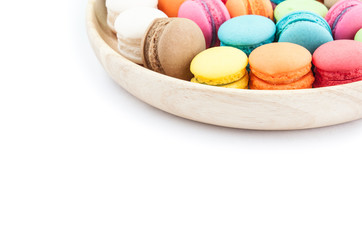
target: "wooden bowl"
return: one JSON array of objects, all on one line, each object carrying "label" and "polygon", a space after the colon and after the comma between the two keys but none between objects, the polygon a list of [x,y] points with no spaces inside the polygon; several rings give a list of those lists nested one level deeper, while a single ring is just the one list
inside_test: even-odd
[{"label": "wooden bowl", "polygon": [[89,0],[87,12],[87,28],[89,39],[97,57],[109,75],[122,87],[130,93],[148,104],[167,112],[181,117],[205,123],[227,127],[263,130],[286,130],[314,128],[338,124],[362,118],[362,82],[316,89],[271,91],[263,90],[249,90],[229,89],[204,85],[193,83],[170,77],[151,71],[124,58],[118,53],[116,36],[108,28],[106,22],[106,15],[105,0]]}]

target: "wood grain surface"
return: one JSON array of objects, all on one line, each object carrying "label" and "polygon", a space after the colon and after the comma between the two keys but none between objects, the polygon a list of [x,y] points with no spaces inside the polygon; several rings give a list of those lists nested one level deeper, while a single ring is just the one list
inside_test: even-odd
[{"label": "wood grain surface", "polygon": [[118,53],[116,36],[106,25],[106,15],[105,0],[89,0],[87,12],[87,28],[89,39],[96,55],[106,71],[114,81],[134,96],[155,107],[172,114],[188,119],[214,125],[236,128],[262,130],[288,130],[314,128],[338,124],[362,118],[362,82],[354,83],[331,87],[315,89],[275,91],[227,89],[193,83],[177,79],[153,72],[124,58]]}]

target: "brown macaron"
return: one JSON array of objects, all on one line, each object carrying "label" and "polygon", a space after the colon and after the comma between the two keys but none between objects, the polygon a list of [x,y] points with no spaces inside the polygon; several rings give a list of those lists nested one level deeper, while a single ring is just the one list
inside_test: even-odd
[{"label": "brown macaron", "polygon": [[150,25],[142,41],[142,54],[143,64],[145,67],[157,72],[173,77],[185,80],[190,80],[193,76],[190,70],[190,66],[192,59],[206,48],[205,39],[201,30],[196,23],[188,19],[180,18],[161,18],[153,21]]}]

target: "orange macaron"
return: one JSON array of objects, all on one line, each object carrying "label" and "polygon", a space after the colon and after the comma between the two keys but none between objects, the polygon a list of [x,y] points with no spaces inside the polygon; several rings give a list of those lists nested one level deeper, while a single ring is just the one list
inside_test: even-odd
[{"label": "orange macaron", "polygon": [[284,42],[278,42],[264,45],[255,49],[250,55],[249,60],[251,73],[250,76],[250,83],[249,85],[250,89],[271,90],[287,90],[311,88],[315,79],[311,69],[312,65],[312,54],[305,48],[296,44]]},{"label": "orange macaron", "polygon": [[158,8],[162,11],[169,17],[177,17],[178,15],[178,11],[181,5],[185,0],[158,0]]},{"label": "orange macaron", "polygon": [[231,18],[243,15],[257,15],[264,16],[272,20],[274,20],[274,16],[272,3],[268,0],[228,0],[225,4],[230,14]]}]

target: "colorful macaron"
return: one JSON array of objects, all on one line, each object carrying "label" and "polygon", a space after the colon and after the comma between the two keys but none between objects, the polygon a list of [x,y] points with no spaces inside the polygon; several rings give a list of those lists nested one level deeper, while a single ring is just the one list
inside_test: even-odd
[{"label": "colorful macaron", "polygon": [[286,0],[269,0],[276,5],[277,5],[283,2],[284,1]]},{"label": "colorful macaron", "polygon": [[185,0],[158,0],[158,8],[165,13],[169,17],[177,17],[178,15],[178,11],[181,5]]},{"label": "colorful macaron", "polygon": [[221,46],[231,46],[237,48],[241,50],[248,55],[256,48],[262,45],[270,43],[274,41],[275,37],[276,27],[273,21],[268,18],[262,16],[254,15],[245,15],[230,19],[223,24],[221,26],[218,33],[218,36],[221,42]]},{"label": "colorful macaron", "polygon": [[250,77],[250,81],[249,85],[250,89],[269,90],[289,90],[311,88],[314,81],[314,76],[311,67],[312,55],[308,50],[301,46],[296,44],[284,42],[274,43],[261,46],[256,49],[250,54],[249,61],[251,70]]},{"label": "colorful macaron", "polygon": [[298,44],[306,48],[312,53],[320,46],[328,42],[333,41],[333,37],[329,26],[325,19],[318,15],[314,13],[306,11],[296,11],[298,12],[293,12],[283,17],[277,24],[276,41],[281,42],[289,42],[293,43]]},{"label": "colorful macaron", "polygon": [[287,15],[292,12],[299,11],[310,11],[315,13],[319,15],[324,18],[328,12],[328,8],[323,4],[317,1],[313,0],[288,0],[281,3],[275,8],[274,13],[275,21],[277,22],[286,15]]},{"label": "colorful macaron", "polygon": [[362,42],[362,27],[356,34],[354,40],[361,42]]},{"label": "colorful macaron", "polygon": [[192,21],[188,19],[176,18],[165,18],[154,20],[149,27],[142,41],[142,47],[143,65],[152,70],[166,75],[181,79],[190,81],[193,76],[190,71],[190,63],[194,57],[205,49],[205,43],[203,34],[199,27]]},{"label": "colorful macaron", "polygon": [[230,15],[227,9],[224,4],[221,0],[187,0],[181,5],[178,13],[178,17],[183,18],[187,18],[195,22],[201,29],[204,34],[207,48],[220,45],[220,43],[217,34],[220,26],[226,21],[230,19]]},{"label": "colorful macaron", "polygon": [[231,18],[244,15],[258,15],[270,18],[272,21],[274,17],[273,11],[273,7],[272,4],[270,0],[229,0],[227,1],[226,2],[226,6],[230,14]]},{"label": "colorful macaron", "polygon": [[362,2],[358,0],[343,0],[336,3],[328,12],[325,18],[330,26],[335,40],[342,39],[353,39],[359,29],[360,30],[362,27]]},{"label": "colorful macaron", "polygon": [[230,88],[235,88],[244,89],[248,88],[248,83],[249,79],[248,74],[246,67],[248,63],[248,59],[245,53],[235,48],[231,47],[213,47],[215,48],[210,48],[204,51],[199,54],[192,60],[190,69],[194,76],[194,77],[191,81],[195,83],[199,83],[208,85],[215,86]]},{"label": "colorful macaron", "polygon": [[107,16],[107,23],[110,28],[113,32],[115,32],[114,23],[119,14],[126,10],[130,8],[139,7],[148,7],[157,8],[157,5],[158,1],[156,0],[134,0],[130,1],[116,0],[106,0]]},{"label": "colorful macaron", "polygon": [[315,66],[315,72],[316,80],[313,87],[324,87],[337,85],[342,84],[350,83],[362,80],[362,42],[351,40],[337,40],[323,45],[314,52],[313,57],[313,63]]},{"label": "colorful macaron", "polygon": [[150,23],[154,20],[158,18],[167,18],[167,15],[161,11],[157,9],[148,7],[141,7],[137,8],[131,8],[124,11],[118,16],[116,20],[114,25],[117,35],[119,52],[126,58],[136,63],[140,64],[142,63],[141,42],[144,35]]}]

